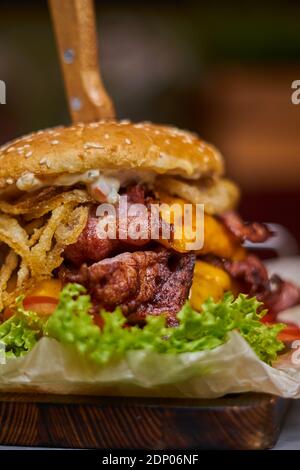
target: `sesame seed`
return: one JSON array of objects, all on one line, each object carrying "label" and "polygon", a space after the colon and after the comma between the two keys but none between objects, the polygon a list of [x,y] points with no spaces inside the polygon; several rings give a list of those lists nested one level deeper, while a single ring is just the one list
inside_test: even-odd
[{"label": "sesame seed", "polygon": [[162,152],[159,154],[159,158],[161,159],[168,160],[169,158],[169,154],[164,152]]},{"label": "sesame seed", "polygon": [[[184,141],[182,142],[189,143],[193,143],[195,139],[193,135],[187,134],[185,135],[184,135],[182,140]],[[200,145],[201,147],[201,144]]]},{"label": "sesame seed", "polygon": [[166,139],[165,142],[166,144],[170,144],[170,140],[168,139]]},{"label": "sesame seed", "polygon": [[95,128],[99,127],[99,123],[95,122],[97,123],[90,123],[89,126],[91,128]]},{"label": "sesame seed", "polygon": [[15,147],[10,147],[7,151],[7,153],[9,153],[15,151]]},{"label": "sesame seed", "polygon": [[100,149],[104,149],[104,146],[98,143],[90,142],[88,142],[84,144],[84,148],[88,149],[91,148]]},{"label": "sesame seed", "polygon": [[59,141],[57,140],[53,140],[49,143],[51,143],[51,145],[58,145],[59,143]]},{"label": "sesame seed", "polygon": [[125,138],[125,143],[129,145],[133,143],[132,142],[129,138]]},{"label": "sesame seed", "polygon": [[126,119],[124,119],[119,122],[121,126],[122,125],[126,125],[130,124],[130,120]]},{"label": "sesame seed", "polygon": [[14,180],[11,178],[7,178],[6,181],[7,184],[13,184]]},{"label": "sesame seed", "polygon": [[104,133],[104,139],[108,140],[110,136],[108,136],[110,135],[106,133],[105,135]]},{"label": "sesame seed", "polygon": [[193,136],[193,134],[187,131],[176,128],[171,128],[173,129],[170,129],[169,133],[174,136],[182,137],[184,139],[191,139]]},{"label": "sesame seed", "polygon": [[91,169],[93,170],[88,170],[86,174],[87,180],[89,181],[93,181],[98,178],[99,178],[100,174],[100,171],[95,169]]},{"label": "sesame seed", "polygon": [[30,144],[26,144],[22,147],[25,148],[30,148]]},{"label": "sesame seed", "polygon": [[60,132],[56,132],[52,135],[56,137],[61,135],[61,133]]},{"label": "sesame seed", "polygon": [[159,130],[155,130],[154,133],[154,134],[159,135],[161,132]]},{"label": "sesame seed", "polygon": [[41,135],[45,133],[43,132],[45,131],[41,130],[37,132],[37,135]]},{"label": "sesame seed", "polygon": [[26,153],[25,156],[27,158],[31,156],[33,152],[31,151],[30,151]]},{"label": "sesame seed", "polygon": [[41,159],[39,163],[41,164],[39,165],[46,165],[47,168],[50,168],[51,166],[49,160],[45,157]]}]

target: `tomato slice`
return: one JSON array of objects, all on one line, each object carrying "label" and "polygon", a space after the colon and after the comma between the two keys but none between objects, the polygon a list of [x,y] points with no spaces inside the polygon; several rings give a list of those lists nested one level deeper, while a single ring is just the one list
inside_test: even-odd
[{"label": "tomato slice", "polygon": [[41,296],[29,296],[24,298],[23,305],[26,310],[30,310],[33,311],[42,316],[44,316],[52,314],[58,304],[58,299],[54,298],[55,297]]},{"label": "tomato slice", "polygon": [[[298,326],[294,324],[289,324],[285,323],[286,327],[278,334],[278,339],[282,341],[287,344],[291,343],[295,340],[300,339],[300,330]],[[271,325],[276,325],[276,317],[269,313],[263,317],[261,321],[264,323]]]},{"label": "tomato slice", "polygon": [[93,320],[96,325],[101,329],[102,329],[104,325],[104,321],[100,314],[98,313],[92,313]]},{"label": "tomato slice", "polygon": [[12,317],[13,316],[15,312],[11,309],[7,307],[4,310],[2,318],[3,318],[3,321],[5,321]]},{"label": "tomato slice", "polygon": [[262,323],[270,324],[274,324],[279,323],[276,321],[276,317],[275,315],[271,313],[268,313],[262,317],[261,320]]},{"label": "tomato slice", "polygon": [[286,326],[286,328],[279,333],[278,338],[279,339],[285,343],[290,343],[294,341],[295,340],[300,340],[300,329],[295,325],[290,324]]}]

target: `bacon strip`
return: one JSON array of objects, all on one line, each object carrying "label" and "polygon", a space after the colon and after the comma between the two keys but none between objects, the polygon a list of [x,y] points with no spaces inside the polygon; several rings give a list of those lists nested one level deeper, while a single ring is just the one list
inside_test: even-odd
[{"label": "bacon strip", "polygon": [[248,255],[245,260],[237,261],[224,260],[223,265],[224,269],[235,279],[240,281],[245,284],[247,284],[247,291],[249,288],[249,294],[251,295],[263,291],[268,288],[269,279],[268,278],[268,274],[266,269],[262,262],[257,257],[253,255]]},{"label": "bacon strip", "polygon": [[268,309],[270,314],[274,315],[284,310],[300,303],[300,289],[291,282],[282,280],[279,276],[273,275],[270,279],[264,265],[255,255],[248,255],[244,260],[238,261],[233,261],[216,257],[212,255],[207,255],[204,259],[208,262],[223,269],[229,273],[233,279],[237,281],[240,292],[243,292],[250,295],[256,296],[258,300],[264,303],[264,307]]},{"label": "bacon strip", "polygon": [[296,305],[300,303],[300,289],[295,285],[291,282],[283,280],[277,275],[273,275],[270,279],[269,284],[269,290],[268,290],[260,296],[258,297],[264,304],[271,314],[275,315],[278,313]]},{"label": "bacon strip", "polygon": [[73,263],[74,265],[79,266],[85,262],[93,261],[97,261],[108,257],[111,253],[115,252],[120,244],[119,240],[105,239],[100,239],[97,235],[97,227],[98,219],[96,215],[96,206],[92,206],[89,213],[87,223],[76,242],[65,247],[64,252],[64,258]]},{"label": "bacon strip", "polygon": [[243,260],[236,261],[218,257],[214,255],[206,255],[204,258],[207,262],[223,269],[235,280],[239,282],[240,291],[251,295],[255,295],[259,292],[265,291],[268,287],[269,280],[267,271],[260,259],[253,255],[249,255]]},{"label": "bacon strip", "polygon": [[[157,221],[151,219],[150,203],[154,202],[152,198],[145,195],[145,188],[140,184],[127,188],[126,192],[127,200],[127,216],[123,227],[118,224],[119,220],[119,208],[116,207],[116,239],[106,238],[100,238],[97,233],[97,226],[100,220],[96,213],[97,205],[91,206],[88,220],[86,226],[75,243],[67,246],[64,251],[64,258],[76,266],[80,266],[84,263],[99,261],[124,250],[127,251],[134,247],[143,247],[151,241],[151,229],[155,229],[150,224],[158,223],[156,232],[159,236],[162,232],[162,226],[165,222],[160,219]],[[145,210],[140,213],[136,212],[130,212],[130,208],[134,204],[142,204]],[[131,231],[137,226],[143,236],[134,238]],[[171,225],[170,234],[172,235],[173,228]]]},{"label": "bacon strip", "polygon": [[237,238],[242,241],[249,241],[255,243],[260,243],[265,241],[271,237],[272,233],[265,224],[259,223],[258,222],[248,223],[242,221],[238,214],[232,211],[229,211],[219,215],[219,217],[229,231]]}]

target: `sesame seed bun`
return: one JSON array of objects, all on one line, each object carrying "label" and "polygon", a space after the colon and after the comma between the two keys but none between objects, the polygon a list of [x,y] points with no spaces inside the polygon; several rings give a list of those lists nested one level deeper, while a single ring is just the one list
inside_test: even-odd
[{"label": "sesame seed bun", "polygon": [[194,134],[171,127],[164,126],[147,123],[134,124],[127,121],[101,121],[87,124],[80,123],[67,127],[60,127],[37,132],[17,139],[0,148],[0,188],[4,189],[15,183],[18,178],[29,172],[38,177],[54,176],[63,173],[73,173],[82,172],[94,168],[105,170],[125,170],[135,169],[155,172],[159,174],[177,175],[189,179],[197,179],[203,177],[219,177],[223,171],[223,161],[219,152],[211,145],[206,143]]}]

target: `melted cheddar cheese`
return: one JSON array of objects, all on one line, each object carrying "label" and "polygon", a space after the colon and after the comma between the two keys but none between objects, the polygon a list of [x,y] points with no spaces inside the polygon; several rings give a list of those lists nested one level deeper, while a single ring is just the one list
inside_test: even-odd
[{"label": "melted cheddar cheese", "polygon": [[37,283],[34,288],[30,291],[29,295],[32,296],[44,296],[48,297],[59,298],[59,295],[62,288],[62,284],[60,280],[58,279],[49,279],[47,280],[43,280]]},{"label": "melted cheddar cheese", "polygon": [[200,311],[203,303],[210,297],[215,301],[219,301],[223,296],[226,291],[235,290],[230,276],[225,271],[208,263],[201,261],[196,261],[195,266],[193,280],[190,295],[190,302],[192,307],[196,310]]},{"label": "melted cheddar cheese", "polygon": [[[229,232],[223,224],[211,215],[204,214],[204,245],[196,254],[203,255],[210,253],[220,257],[232,259],[243,259],[245,256],[245,251],[238,240]],[[188,203],[182,199],[172,197],[160,191],[159,197],[162,204],[167,204],[170,208],[163,207],[160,213],[163,220],[174,225],[174,235],[171,240],[161,239],[158,241],[165,246],[179,252],[185,252],[189,251],[188,247],[195,232],[196,225],[195,214],[195,210],[193,211],[192,224],[190,228],[185,225],[182,231],[180,223],[184,205]]]}]

